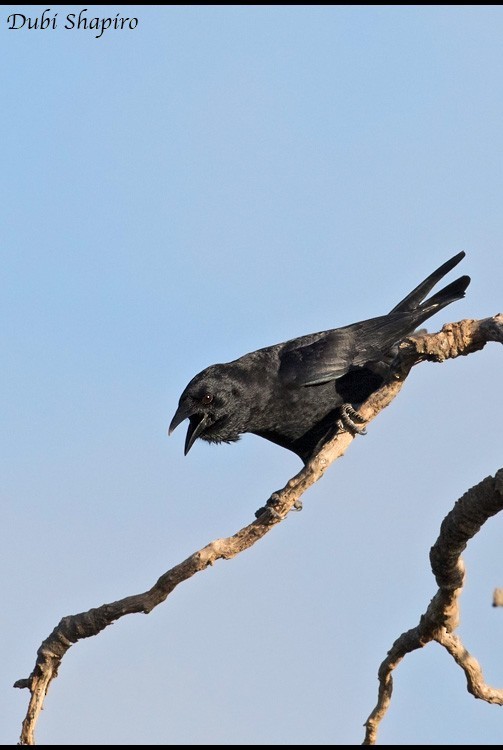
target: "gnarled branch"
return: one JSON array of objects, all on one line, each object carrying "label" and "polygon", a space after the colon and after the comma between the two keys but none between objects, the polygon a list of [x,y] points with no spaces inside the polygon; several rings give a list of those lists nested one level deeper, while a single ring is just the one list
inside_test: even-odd
[{"label": "gnarled branch", "polygon": [[[284,519],[292,508],[300,506],[300,498],[309,487],[321,478],[330,464],[345,453],[354,436],[346,432],[338,435],[324,446],[312,460],[279,491],[274,493],[253,522],[230,537],[215,540],[163,574],[148,591],[94,608],[86,612],[64,617],[39,647],[35,666],[30,676],[16,682],[14,687],[29,688],[31,695],[28,710],[23,723],[19,744],[35,744],[34,734],[37,720],[50,684],[57,675],[58,669],[65,654],[72,645],[82,639],[94,636],[123,616],[135,613],[149,613],[167,598],[176,586],[220,559],[229,559],[250,547]],[[503,314],[479,321],[469,320],[448,324],[438,334],[415,334],[401,343],[395,379],[373,394],[359,411],[366,422],[372,421],[398,394],[412,366],[425,360],[438,362],[480,350],[490,341],[503,342]],[[410,648],[404,648],[399,638],[392,650],[396,664]],[[411,637],[414,649],[424,644],[418,642],[422,636],[414,631]],[[391,684],[390,668],[388,678],[383,668],[383,683]]]},{"label": "gnarled branch", "polygon": [[376,744],[378,728],[390,704],[393,686],[392,673],[406,654],[423,647],[431,641],[435,641],[444,646],[465,673],[468,690],[474,697],[503,706],[503,689],[492,688],[484,682],[482,670],[478,662],[465,648],[459,637],[453,634],[459,620],[459,598],[462,591],[465,569],[460,556],[470,539],[477,534],[483,524],[491,517],[503,509],[503,467],[492,477],[487,477],[461,497],[441,524],[440,535],[430,551],[431,567],[439,588],[417,626],[403,633],[394,643],[380,667],[378,674],[379,681],[378,702],[366,722],[366,732],[363,744]]}]

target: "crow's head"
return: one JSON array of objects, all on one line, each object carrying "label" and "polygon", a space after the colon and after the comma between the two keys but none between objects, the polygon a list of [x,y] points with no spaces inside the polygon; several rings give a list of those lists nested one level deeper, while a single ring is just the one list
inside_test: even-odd
[{"label": "crow's head", "polygon": [[208,367],[191,380],[180,397],[178,408],[169,427],[168,435],[183,421],[188,418],[189,422],[185,443],[185,456],[197,438],[214,443],[237,441],[245,430],[250,411],[246,403],[246,390],[241,373],[232,364],[220,364]]}]

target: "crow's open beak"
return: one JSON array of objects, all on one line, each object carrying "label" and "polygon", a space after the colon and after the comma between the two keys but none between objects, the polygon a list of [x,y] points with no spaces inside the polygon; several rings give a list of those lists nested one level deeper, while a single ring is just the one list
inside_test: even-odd
[{"label": "crow's open beak", "polygon": [[168,435],[170,435],[176,428],[179,424],[187,418],[190,420],[187,432],[184,449],[184,455],[187,455],[191,447],[210,421],[209,415],[191,415],[184,406],[179,406],[169,426]]},{"label": "crow's open beak", "polygon": [[171,435],[172,433],[180,423],[191,416],[189,412],[185,406],[180,405],[177,410],[170,424],[168,431],[168,435]]},{"label": "crow's open beak", "polygon": [[184,455],[188,455],[187,454],[195,441],[199,436],[203,432],[210,420],[210,416],[206,414],[201,417],[193,415],[190,419],[185,442]]}]

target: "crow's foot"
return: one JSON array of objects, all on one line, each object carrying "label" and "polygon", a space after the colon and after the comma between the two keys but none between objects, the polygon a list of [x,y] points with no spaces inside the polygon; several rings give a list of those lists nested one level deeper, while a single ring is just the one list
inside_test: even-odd
[{"label": "crow's foot", "polygon": [[341,408],[340,418],[337,422],[337,427],[341,432],[348,431],[354,434],[365,435],[366,433],[366,428],[361,426],[365,423],[365,419],[349,404],[344,404]]}]

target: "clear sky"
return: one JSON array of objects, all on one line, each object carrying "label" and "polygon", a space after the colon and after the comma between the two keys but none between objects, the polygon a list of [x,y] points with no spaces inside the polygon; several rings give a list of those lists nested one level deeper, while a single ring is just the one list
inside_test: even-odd
[{"label": "clear sky", "polygon": [[[302,465],[296,455],[251,435],[234,445],[210,446],[199,442],[183,457],[184,426],[167,439],[167,427],[188,379],[206,366],[282,340],[386,313],[431,270],[462,249],[468,253],[459,270],[473,277],[467,296],[428,322],[430,331],[453,319],[488,317],[502,311],[503,227],[503,6],[89,6],[87,17],[138,17],[135,30],[64,29],[66,15],[86,6],[52,6],[57,28],[8,30],[7,15],[40,16],[46,5],[0,7],[1,150],[1,442],[2,667],[0,682],[0,743],[16,744],[29,695],[11,686],[32,671],[38,646],[62,617],[147,589],[167,570],[215,538],[230,535],[253,519],[255,510]],[[377,693],[377,668],[397,635],[416,624],[436,589],[427,558],[443,517],[466,489],[501,467],[502,351],[495,344],[468,358],[416,367],[399,397],[304,497],[304,507],[241,556],[194,576],[148,616],[132,615],[69,651],[49,692],[36,734],[39,744],[359,744]],[[382,744],[501,744],[503,714],[467,694],[463,675],[446,652],[434,644],[406,658],[395,674],[395,694],[378,738]],[[492,590],[503,585],[502,519],[494,518],[466,551],[468,574],[459,632],[494,686],[503,686],[501,659],[502,610],[491,608]]]}]

